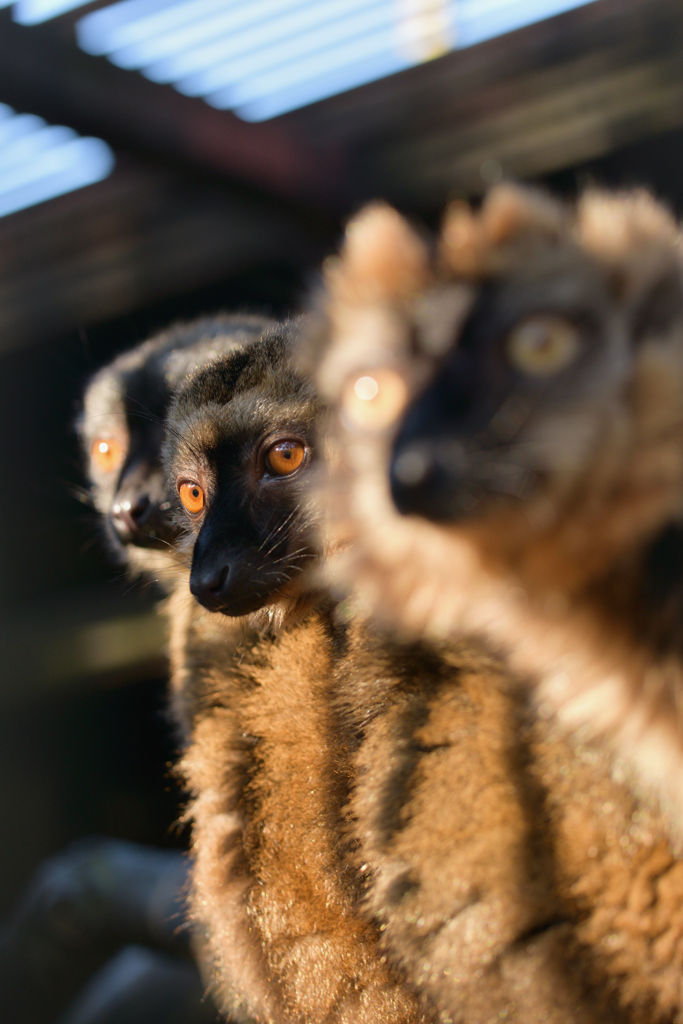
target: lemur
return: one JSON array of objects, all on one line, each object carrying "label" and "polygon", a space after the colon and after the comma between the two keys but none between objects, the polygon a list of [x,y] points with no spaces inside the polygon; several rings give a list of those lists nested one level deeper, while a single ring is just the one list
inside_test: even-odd
[{"label": "lemur", "polygon": [[[503,185],[492,191],[479,216],[459,204],[448,211],[435,260],[419,237],[387,207],[370,210],[352,225],[344,267],[331,270],[330,311],[337,340],[321,371],[330,394],[341,395],[347,418],[393,399],[382,439],[384,465],[374,478],[380,502],[363,498],[360,472],[350,502],[360,522],[357,571],[404,626],[444,636],[453,630],[479,630],[504,649],[518,671],[535,679],[538,696],[566,722],[612,744],[680,823],[682,768],[680,715],[681,638],[677,627],[682,595],[676,567],[683,556],[679,522],[683,500],[683,448],[679,397],[683,394],[683,327],[679,231],[664,209],[644,193],[615,196],[589,191],[572,211],[538,194]],[[354,391],[363,371],[374,367],[387,378],[375,381],[380,394],[368,403]],[[336,383],[353,366],[344,386]]]},{"label": "lemur", "polygon": [[[255,315],[223,315],[174,326],[118,357],[94,376],[87,386],[78,427],[95,507],[100,513],[111,553],[132,573],[155,577],[167,591],[173,590],[164,609],[174,623],[171,657],[171,699],[174,722],[186,736],[191,716],[192,696],[186,689],[186,639],[202,611],[187,599],[187,574],[174,546],[178,536],[164,484],[160,453],[164,417],[174,389],[190,371],[259,336],[270,321]],[[188,937],[181,925],[184,887],[187,879],[187,859],[178,851],[153,849],[111,840],[92,838],[70,847],[43,865],[9,921],[5,922],[0,939],[0,1011],[18,1022],[52,1019],[106,960],[127,943],[139,943],[189,957]],[[182,1019],[210,1017],[211,1009],[198,1007]],[[71,922],[65,933],[61,921]]]},{"label": "lemur", "polygon": [[187,688],[185,644],[202,611],[188,596],[185,566],[175,547],[180,533],[172,512],[172,495],[167,494],[161,457],[165,417],[175,390],[192,371],[259,337],[272,321],[256,314],[221,314],[175,325],[124,353],[96,373],[86,388],[78,428],[95,508],[99,511],[110,552],[131,573],[153,578],[169,594],[162,613],[173,623],[170,646],[170,711],[181,740],[188,734],[192,715],[192,694]]},{"label": "lemur", "polygon": [[[311,381],[294,368],[292,351],[304,326],[292,321],[192,375],[178,392],[169,413],[165,458],[169,482],[185,511],[187,538],[178,545],[191,557],[190,590],[218,623],[212,636],[203,630],[188,648],[193,691],[198,694],[192,740],[180,766],[191,797],[194,867],[190,903],[194,920],[205,935],[217,1002],[231,1020],[377,1023],[438,1021],[483,1024],[493,1019],[563,1023],[664,1019],[651,992],[628,992],[633,1014],[622,1011],[614,979],[576,927],[581,911],[555,884],[553,838],[545,818],[555,813],[518,737],[533,728],[523,702],[500,664],[474,643],[442,646],[392,638],[321,586],[320,569],[330,550],[319,529],[322,510],[309,491],[329,448],[319,402]],[[594,775],[595,754],[548,743],[545,736],[536,740],[534,768],[552,774],[557,802],[574,783],[586,796],[588,811],[575,802],[560,824],[592,843],[613,845],[615,892],[640,869],[642,893],[650,893],[650,838],[660,862],[667,854],[657,816],[642,812],[641,839],[619,846],[634,805],[605,770]],[[236,649],[223,643],[220,622],[237,618],[245,631]],[[584,899],[604,880],[605,860],[598,860]],[[614,812],[595,822],[591,811],[612,801]],[[607,947],[616,924],[610,915],[600,939]],[[585,930],[600,929],[593,917]]]},{"label": "lemur", "polygon": [[170,513],[171,504],[166,493],[161,457],[165,416],[174,391],[191,371],[213,360],[231,348],[259,336],[270,323],[266,318],[255,315],[218,315],[175,325],[122,354],[96,373],[86,387],[78,427],[95,507],[101,515],[108,546],[114,558],[134,572],[162,574],[174,562],[172,549],[179,532]]},{"label": "lemur", "polygon": [[[478,215],[461,203],[449,209],[436,247],[390,208],[376,203],[351,221],[341,255],[326,263],[322,313],[302,347],[301,365],[313,370],[329,419],[330,471],[316,498],[327,511],[328,578],[340,592],[352,585],[351,615],[371,611],[404,639],[447,650],[472,642],[489,651],[501,683],[482,678],[482,691],[510,694],[502,725],[484,712],[478,728],[508,729],[508,769],[517,764],[528,795],[524,828],[543,838],[550,904],[591,966],[631,1020],[682,1020],[683,866],[674,853],[669,822],[651,799],[638,799],[631,789],[668,796],[666,811],[676,807],[681,742],[675,708],[678,691],[679,526],[683,472],[683,348],[680,261],[677,226],[648,195],[615,196],[592,192],[571,210],[536,192],[506,185],[493,190]],[[404,879],[410,911],[385,903],[384,942],[396,957],[427,961],[426,986],[458,1018],[456,987],[446,980],[458,958],[434,955],[452,864],[460,836],[455,828],[439,846],[434,822],[455,804],[446,786],[425,788],[424,818],[389,791],[374,800],[376,817],[413,823],[413,876],[395,832],[374,842],[385,877]],[[388,734],[376,762],[414,779],[420,759],[403,767],[402,739]],[[507,804],[493,802],[478,830],[480,879],[489,875],[487,838]],[[467,748],[453,741],[451,779],[480,779],[467,765]],[[413,749],[431,751],[421,730],[413,731]],[[370,836],[372,818],[357,826]]]}]

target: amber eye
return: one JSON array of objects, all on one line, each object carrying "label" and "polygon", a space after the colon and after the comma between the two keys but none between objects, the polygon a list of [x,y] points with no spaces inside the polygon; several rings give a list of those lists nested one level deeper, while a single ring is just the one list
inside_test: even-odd
[{"label": "amber eye", "polygon": [[365,375],[351,378],[346,384],[342,397],[342,408],[344,417],[351,427],[369,430],[381,430],[391,425],[403,411],[408,399],[408,388],[402,375],[391,368],[376,369]]},{"label": "amber eye", "polygon": [[566,368],[576,357],[580,348],[579,332],[572,324],[562,318],[550,315],[540,315],[526,319],[516,326],[507,338],[506,351],[511,364],[517,369],[534,376],[543,376],[552,374]]},{"label": "amber eye", "polygon": [[204,508],[204,494],[203,490],[198,484],[191,482],[185,482],[177,489],[182,503],[186,510],[192,514],[197,514]]},{"label": "amber eye", "polygon": [[124,451],[122,445],[114,439],[98,438],[93,441],[91,448],[91,462],[102,472],[108,473],[119,467],[124,457]]},{"label": "amber eye", "polygon": [[304,459],[306,451],[305,447],[301,442],[288,440],[279,442],[271,447],[266,454],[266,468],[279,477],[290,475],[300,467]]}]

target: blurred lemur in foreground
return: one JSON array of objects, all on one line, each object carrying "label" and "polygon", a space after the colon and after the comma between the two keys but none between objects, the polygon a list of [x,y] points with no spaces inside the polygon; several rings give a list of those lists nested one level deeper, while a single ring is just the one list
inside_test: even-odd
[{"label": "blurred lemur in foreground", "polygon": [[[459,204],[448,214],[437,256],[395,211],[378,204],[352,221],[341,257],[327,265],[323,314],[302,345],[301,364],[313,369],[328,412],[329,473],[316,498],[324,512],[333,588],[353,587],[350,615],[373,612],[421,652],[425,675],[429,657],[460,666],[460,678],[423,685],[391,719],[376,696],[372,714],[363,720],[361,707],[383,676],[375,669],[348,700],[365,732],[349,830],[372,877],[366,904],[383,924],[382,945],[450,1020],[491,1020],[462,999],[478,974],[490,987],[522,973],[507,966],[534,942],[557,935],[567,962],[633,1022],[683,1020],[683,864],[673,853],[668,823],[651,802],[634,798],[628,786],[633,760],[640,766],[676,692],[680,573],[666,573],[668,556],[677,567],[676,523],[681,509],[683,352],[678,232],[650,197],[586,195],[576,214],[535,193],[507,187],[493,191],[478,217]],[[629,715],[633,746],[604,743],[616,717]],[[635,684],[649,653],[662,660],[647,689]],[[525,1012],[513,995],[506,1014]]]},{"label": "blurred lemur in foreground", "polygon": [[[683,264],[679,229],[667,212],[647,194],[589,192],[571,209],[538,193],[501,185],[492,191],[479,214],[458,203],[447,212],[435,260],[417,234],[389,207],[369,208],[350,228],[344,259],[329,275],[328,311],[334,340],[320,371],[321,389],[343,409],[346,426],[367,421],[374,436],[349,468],[338,514],[354,534],[352,578],[379,612],[409,631],[443,637],[476,631],[504,653],[520,676],[532,681],[537,702],[566,725],[613,751],[638,789],[661,801],[679,838],[683,830],[683,628]],[[370,402],[357,394],[369,374],[379,392]]]},{"label": "blurred lemur in foreground", "polygon": [[[371,1023],[431,1020],[477,1024],[504,1018],[522,1022],[673,1021],[680,1002],[678,973],[663,951],[660,978],[648,985],[654,958],[630,934],[644,905],[659,922],[663,904],[655,884],[660,873],[679,880],[659,817],[635,805],[626,789],[612,780],[601,755],[571,747],[538,721],[502,665],[472,641],[454,645],[394,640],[320,588],[320,509],[310,495],[310,481],[327,445],[319,404],[310,381],[294,370],[292,352],[301,324],[285,324],[189,378],[172,405],[165,454],[169,479],[186,511],[191,591],[219,619],[213,638],[204,632],[187,647],[197,704],[191,743],[180,767],[192,797],[194,876],[190,902],[194,919],[205,934],[219,1005],[232,1020]],[[236,647],[222,643],[220,621],[226,616],[239,617],[245,633]]]}]

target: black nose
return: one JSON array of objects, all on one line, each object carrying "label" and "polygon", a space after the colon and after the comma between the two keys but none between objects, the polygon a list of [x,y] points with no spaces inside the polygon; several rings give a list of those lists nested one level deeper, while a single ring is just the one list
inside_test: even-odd
[{"label": "black nose", "polygon": [[231,569],[229,564],[217,565],[209,565],[205,570],[198,567],[193,567],[190,578],[190,591],[197,600],[210,611],[220,610],[225,604],[230,581]]},{"label": "black nose", "polygon": [[431,488],[435,469],[434,457],[425,448],[415,445],[396,448],[390,469],[390,481],[392,498],[399,512],[403,514],[422,513],[424,501]]},{"label": "black nose", "polygon": [[111,517],[117,532],[123,537],[133,537],[139,533],[147,518],[152,506],[148,494],[139,494],[134,497],[118,496],[111,510]]}]

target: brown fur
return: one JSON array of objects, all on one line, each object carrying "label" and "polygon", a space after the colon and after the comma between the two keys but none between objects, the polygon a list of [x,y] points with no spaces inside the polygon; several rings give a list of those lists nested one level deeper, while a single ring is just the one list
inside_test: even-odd
[{"label": "brown fur", "polygon": [[[336,456],[324,488],[335,560],[328,576],[337,588],[356,587],[346,604],[356,623],[370,610],[402,632],[404,645],[426,643],[424,666],[431,656],[459,668],[458,681],[428,686],[387,708],[387,684],[370,658],[370,690],[360,688],[362,659],[353,659],[339,698],[363,739],[355,756],[360,772],[350,805],[359,854],[372,878],[365,906],[383,926],[383,943],[411,979],[439,1008],[442,1019],[485,1020],[509,981],[532,977],[535,999],[549,986],[561,1008],[577,998],[576,977],[587,982],[594,1011],[612,1021],[618,1011],[599,1002],[612,997],[628,1020],[682,1020],[683,998],[680,983],[683,867],[673,851],[665,818],[631,793],[634,772],[671,807],[679,787],[680,744],[675,704],[679,665],[671,650],[680,604],[646,611],[641,580],[648,542],[681,511],[681,321],[640,343],[627,384],[600,395],[592,426],[589,465],[566,460],[537,503],[450,527],[396,514],[388,489],[388,456],[403,406],[376,422],[358,417],[350,385],[363,375],[390,372],[404,381],[405,403],[420,393],[465,320],[482,280],[521,265],[534,275],[534,257],[607,275],[622,306],[632,310],[680,271],[676,227],[648,196],[586,196],[576,215],[536,194],[506,187],[494,191],[479,216],[459,204],[448,216],[435,265],[418,236],[387,207],[371,207],[354,225],[341,258],[328,266],[325,317],[304,352],[330,405]],[[456,636],[478,636],[506,654],[506,665],[490,659]],[[482,958],[488,941],[492,956],[478,989],[476,972],[462,969],[462,954]],[[522,968],[517,958],[530,931],[538,948]],[[667,650],[667,661],[653,673],[653,651]],[[521,1007],[508,988],[511,1013]],[[368,236],[372,262],[363,258]]]},{"label": "brown fur", "polygon": [[393,641],[357,618],[343,631],[325,608],[317,608],[275,638],[248,636],[236,656],[217,654],[206,676],[203,703],[183,770],[193,793],[195,863],[193,914],[206,933],[221,1004],[229,1016],[270,1020],[418,1020],[422,1013],[409,991],[419,993],[427,1016],[467,1024],[498,1019],[526,1021],[674,1021],[681,1005],[679,958],[683,953],[683,867],[671,853],[662,819],[634,801],[627,787],[610,776],[608,758],[586,746],[574,749],[550,722],[536,715],[503,667],[472,643],[453,648]]},{"label": "brown fur", "polygon": [[[409,227],[387,208],[370,208],[353,224],[342,258],[328,270],[327,329],[332,336],[317,374],[324,395],[342,411],[337,430],[341,468],[330,483],[333,537],[354,541],[337,564],[337,577],[353,580],[364,604],[410,633],[433,635],[478,634],[505,653],[516,673],[533,680],[537,702],[572,730],[606,743],[628,767],[635,787],[658,796],[679,833],[683,819],[683,744],[678,706],[683,689],[679,618],[682,599],[674,593],[667,607],[648,612],[643,590],[651,547],[683,514],[683,308],[667,314],[667,292],[678,287],[682,277],[678,229],[666,212],[645,194],[588,193],[572,211],[537,193],[502,185],[491,193],[478,215],[459,203],[447,213],[436,261]],[[408,398],[419,393],[454,340],[482,284],[493,278],[531,281],[550,266],[564,272],[567,278],[599,281],[620,330],[629,331],[648,303],[665,311],[631,350],[625,374],[606,376],[596,399],[571,421],[548,416],[532,440],[546,447],[553,467],[529,499],[508,502],[450,527],[396,514],[387,488],[388,456],[398,420],[375,431],[348,422],[345,387],[359,375],[389,366],[404,377]],[[373,251],[371,270],[361,254],[365,245]]]},{"label": "brown fur", "polygon": [[[179,671],[192,680],[194,735],[181,767],[190,791],[196,864],[191,901],[193,915],[203,933],[220,1004],[228,1016],[273,1021],[416,1021],[433,1017],[475,1024],[508,1015],[517,1019],[592,1024],[606,1007],[614,1020],[620,1015],[608,984],[600,995],[578,975],[582,957],[565,958],[566,923],[556,921],[558,900],[552,882],[552,856],[527,823],[533,812],[526,791],[537,787],[523,763],[531,757],[516,736],[516,698],[498,664],[472,646],[455,652],[396,642],[359,617],[345,625],[345,611],[314,591],[315,575],[299,573],[299,600],[275,590],[264,606],[241,621],[242,641],[224,616],[180,608]],[[179,402],[182,417],[172,412],[175,451],[169,451],[170,463],[188,475],[228,437],[236,414],[260,436],[259,418],[267,409],[268,437],[281,432],[298,393],[296,420],[317,401],[295,378],[283,389],[284,373],[272,374],[286,349],[253,348],[247,385],[241,386],[233,359],[226,360],[222,386],[212,371],[209,382],[221,401],[209,407],[200,379]],[[233,535],[244,501],[228,520],[208,520],[215,533]],[[286,514],[281,528],[296,532],[311,519],[305,507],[297,519]],[[401,888],[407,862],[420,876],[410,892]],[[436,913],[446,925],[435,942],[429,937]],[[207,489],[208,515],[225,494]],[[216,460],[209,472],[219,481],[223,466]],[[427,948],[439,967],[424,968]],[[235,476],[229,494],[244,485]],[[300,542],[277,534],[296,550]]]},{"label": "brown fur", "polygon": [[329,689],[335,642],[328,613],[320,609],[276,638],[250,636],[235,658],[217,658],[205,678],[204,713],[198,716],[191,747],[181,765],[195,800],[189,811],[194,821],[195,870],[192,902],[195,915],[207,932],[221,1005],[226,1013],[238,1019],[324,1021],[422,1021],[418,1005],[377,952],[377,931],[354,911],[359,892],[357,876],[345,859],[341,814],[350,780],[331,716]]},{"label": "brown fur", "polygon": [[355,857],[370,879],[365,906],[382,928],[384,948],[445,1020],[484,1021],[500,1014],[516,1020],[580,1020],[601,1017],[634,1021],[679,1020],[683,994],[679,979],[683,868],[671,852],[663,819],[635,801],[626,786],[611,777],[609,760],[602,752],[568,743],[553,723],[535,714],[526,694],[498,662],[470,642],[451,647],[391,642],[357,621],[351,628],[346,658],[338,669],[336,705],[346,720],[358,775],[349,806],[353,834],[360,846]]},{"label": "brown fur", "polygon": [[[219,1004],[231,1018],[264,1020],[420,1022],[424,1019],[416,999],[386,963],[377,947],[377,929],[355,909],[360,890],[357,872],[343,857],[346,841],[341,826],[349,775],[332,722],[330,691],[337,634],[326,599],[321,598],[308,567],[313,558],[310,510],[301,504],[302,484],[268,478],[259,492],[262,443],[292,433],[303,438],[314,462],[313,437],[318,404],[312,387],[291,369],[290,338],[298,326],[292,323],[188,382],[171,412],[168,463],[170,480],[202,477],[206,496],[204,517],[189,520],[183,549],[193,553],[193,565],[208,533],[214,544],[205,559],[227,557],[220,543],[230,538],[231,573],[244,555],[252,555],[247,579],[259,598],[243,597],[244,615],[240,619],[205,612],[175,596],[176,673],[191,696],[192,741],[181,766],[191,792],[195,864],[191,905],[203,933]],[[230,438],[240,437],[240,460],[225,454]],[[266,586],[256,591],[254,563]],[[272,570],[292,565],[291,573]],[[225,479],[226,464],[235,474]]]}]

